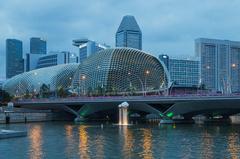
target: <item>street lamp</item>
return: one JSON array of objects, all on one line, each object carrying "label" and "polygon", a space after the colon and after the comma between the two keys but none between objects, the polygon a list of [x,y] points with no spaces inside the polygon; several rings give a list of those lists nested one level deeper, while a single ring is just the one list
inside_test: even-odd
[{"label": "street lamp", "polygon": [[144,91],[144,87],[143,82],[140,77],[136,75],[131,73],[132,72],[128,72],[128,75],[133,75],[134,76],[140,81],[142,89],[143,97],[145,95]]},{"label": "street lamp", "polygon": [[85,82],[86,76],[84,75],[81,76],[81,81],[84,81],[83,91],[83,95],[85,95]]},{"label": "street lamp", "polygon": [[145,71],[145,77],[144,75],[145,79],[145,95],[147,95],[147,85],[146,78],[150,73],[150,71],[148,70]]},{"label": "street lamp", "polygon": [[174,80],[171,84],[169,94],[171,97],[173,87],[178,83],[175,81]]}]

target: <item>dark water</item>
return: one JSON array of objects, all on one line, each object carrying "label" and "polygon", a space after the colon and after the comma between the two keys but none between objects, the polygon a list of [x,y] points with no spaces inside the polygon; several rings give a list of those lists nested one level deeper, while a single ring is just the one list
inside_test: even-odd
[{"label": "dark water", "polygon": [[43,158],[50,159],[99,158],[144,158],[148,159],[153,158],[165,158],[169,159],[174,158],[204,158],[208,159],[215,158],[240,158],[240,126],[236,125],[166,125],[159,126],[157,125],[137,125],[125,127],[114,126],[110,124],[101,128],[100,124],[87,124],[77,125],[73,123],[59,122],[51,122],[47,123],[12,124],[8,126],[0,125],[0,129],[7,128],[18,130],[28,130],[28,137],[5,139],[0,140],[0,159],[25,159],[29,158],[34,159],[39,159]]}]

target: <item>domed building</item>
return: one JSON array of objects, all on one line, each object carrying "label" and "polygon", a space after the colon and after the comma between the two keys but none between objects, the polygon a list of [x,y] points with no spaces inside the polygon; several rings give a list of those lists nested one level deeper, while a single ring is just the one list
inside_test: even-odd
[{"label": "domed building", "polygon": [[64,65],[59,65],[50,67],[42,68],[23,73],[15,76],[9,79],[4,83],[3,88],[5,90],[10,94],[19,96],[23,95],[27,93],[31,93],[38,94],[40,90],[40,89],[44,84],[47,88],[48,86],[49,91],[54,92],[57,88],[61,87],[64,89],[68,89],[71,85],[73,76],[76,71],[78,67],[78,64],[62,64]]},{"label": "domed building", "polygon": [[137,94],[143,94],[147,92],[157,93],[158,92],[169,87],[169,75],[167,70],[164,64],[155,57],[144,52],[136,49],[128,48],[116,48],[110,49],[103,50],[91,56],[87,59],[81,64],[79,66],[74,76],[72,87],[76,90],[80,90],[80,95],[93,94],[98,94],[118,95],[123,94],[129,92]]},{"label": "domed building", "polygon": [[73,91],[69,91],[78,95],[94,95],[98,96],[105,95],[121,95],[125,94],[136,95],[144,95],[147,93],[157,93],[169,87],[169,74],[164,64],[155,57],[144,52],[143,51],[131,48],[115,48],[113,49],[106,49],[92,55],[81,64],[66,64],[43,68],[20,74],[9,79],[4,83],[3,88],[12,95],[23,95],[27,93],[25,92],[38,94],[42,85],[47,86],[50,92],[55,92],[59,87]]}]

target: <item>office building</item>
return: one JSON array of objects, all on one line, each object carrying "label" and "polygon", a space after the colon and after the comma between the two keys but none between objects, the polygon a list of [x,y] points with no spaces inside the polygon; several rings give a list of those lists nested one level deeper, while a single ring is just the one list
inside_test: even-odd
[{"label": "office building", "polygon": [[134,17],[135,16],[126,15],[128,16],[124,16],[116,33],[115,38],[116,47],[128,47],[137,49],[142,50],[142,33],[139,26],[136,21]]},{"label": "office building", "polygon": [[73,45],[79,48],[79,62],[81,63],[89,57],[90,55],[95,54],[95,53],[108,48],[110,47],[104,44],[97,43],[97,42],[86,39],[76,39],[78,40],[73,40]]},{"label": "office building", "polygon": [[36,68],[41,68],[53,66],[63,64],[74,63],[78,63],[78,58],[74,53],[66,52],[68,51],[64,51],[60,52],[49,52],[49,54],[44,56],[40,57],[37,62]]},{"label": "office building", "polygon": [[169,58],[169,56],[167,55],[159,55],[159,59],[163,62],[168,69],[170,74],[170,78],[173,83],[174,81],[174,87],[198,87],[199,85],[199,79],[200,75],[199,70],[199,61],[195,59],[179,59]]},{"label": "office building", "polygon": [[15,39],[7,39],[6,42],[6,78],[10,78],[16,75],[20,74],[24,72],[24,60],[22,56],[23,56],[23,48],[22,41]]},{"label": "office building", "polygon": [[26,56],[26,70],[27,72],[33,70],[37,68],[38,61],[40,57],[46,56],[48,55],[42,54],[35,54],[27,53]]},{"label": "office building", "polygon": [[195,40],[195,49],[196,55],[200,57],[200,62],[201,82],[206,85],[207,88],[215,92],[217,91],[220,92],[229,94],[230,93],[240,92],[240,42],[227,40],[208,39],[204,38],[200,38]]},{"label": "office building", "polygon": [[56,51],[54,52],[48,52],[50,53],[46,55],[44,54],[26,54],[26,70],[27,72],[35,69],[40,68],[46,67],[53,66],[61,64],[76,63],[78,63],[78,58],[75,53],[73,53],[66,51],[58,52],[60,51]]},{"label": "office building", "polygon": [[30,53],[33,54],[47,54],[47,44],[46,40],[42,39],[38,37],[32,37],[30,40]]},{"label": "office building", "polygon": [[46,55],[47,53],[47,44],[46,40],[43,39],[38,37],[32,37],[30,40],[30,53],[27,53],[26,56],[26,70],[27,72],[32,70],[36,68],[37,67],[37,63],[39,58]]},{"label": "office building", "polygon": [[169,56],[165,54],[163,54],[159,55],[160,62],[161,60],[165,65],[168,70],[169,70]]}]

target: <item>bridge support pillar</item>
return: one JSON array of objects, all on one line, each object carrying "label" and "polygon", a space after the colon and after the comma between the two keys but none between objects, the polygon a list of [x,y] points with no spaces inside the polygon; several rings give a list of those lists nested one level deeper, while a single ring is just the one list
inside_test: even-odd
[{"label": "bridge support pillar", "polygon": [[80,115],[78,116],[74,119],[74,122],[81,122],[87,120],[83,117],[81,117]]},{"label": "bridge support pillar", "polygon": [[86,121],[85,120],[87,119],[83,117],[79,114],[79,110],[77,111],[73,109],[71,109],[71,108],[67,106],[63,106],[64,110],[70,113],[75,115],[77,117],[73,120],[76,122]]}]

